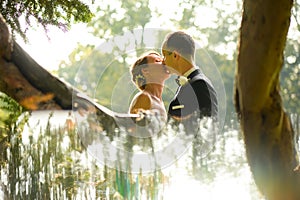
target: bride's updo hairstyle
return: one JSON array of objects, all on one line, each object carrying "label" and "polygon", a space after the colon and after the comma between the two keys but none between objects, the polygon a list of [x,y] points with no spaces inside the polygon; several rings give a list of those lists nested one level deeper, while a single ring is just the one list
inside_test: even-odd
[{"label": "bride's updo hairstyle", "polygon": [[147,83],[145,78],[142,72],[142,69],[147,67],[148,61],[148,56],[152,54],[154,54],[160,56],[160,55],[158,52],[154,51],[148,51],[140,56],[130,68],[131,75],[132,77],[132,81],[140,90],[144,90]]}]

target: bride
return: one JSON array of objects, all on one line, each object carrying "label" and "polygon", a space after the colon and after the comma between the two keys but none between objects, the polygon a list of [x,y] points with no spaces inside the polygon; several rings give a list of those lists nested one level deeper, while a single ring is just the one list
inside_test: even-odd
[{"label": "bride", "polygon": [[150,51],[145,53],[140,57],[136,61],[131,67],[130,70],[133,82],[137,87],[140,91],[136,94],[132,100],[129,108],[129,112],[134,114],[142,112],[151,112],[156,113],[160,115],[162,119],[167,120],[167,114],[162,98],[162,93],[164,88],[164,84],[165,80],[169,78],[170,74],[165,65],[162,65],[163,59],[158,52],[154,51]]}]

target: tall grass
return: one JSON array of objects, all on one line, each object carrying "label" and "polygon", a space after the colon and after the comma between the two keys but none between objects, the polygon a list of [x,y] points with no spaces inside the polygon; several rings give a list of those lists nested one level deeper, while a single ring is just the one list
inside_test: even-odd
[{"label": "tall grass", "polygon": [[[184,160],[179,160],[169,168],[161,169],[149,174],[141,173],[133,173],[110,168],[99,163],[88,152],[82,144],[72,120],[67,111],[61,112],[48,112],[47,117],[31,121],[34,113],[27,112],[15,102],[6,96],[1,94],[0,99],[0,116],[1,122],[0,131],[0,189],[0,199],[125,199],[129,200],[134,199],[166,199],[165,191],[171,188],[171,192],[179,192],[188,197],[191,192],[186,190],[186,186],[182,184],[182,191],[172,191],[171,187],[180,171],[184,170],[186,174],[201,184],[213,188],[216,181],[222,177],[237,178],[249,173],[248,165],[245,156],[242,138],[236,121],[232,120],[230,124],[226,125],[223,132],[218,135],[213,150],[205,157],[198,155],[197,150],[200,146],[195,141]],[[238,179],[247,187],[252,200],[261,198],[251,177]],[[293,114],[292,118],[297,137],[295,141],[299,141],[299,117]],[[64,121],[57,121],[57,113],[63,116]]]}]

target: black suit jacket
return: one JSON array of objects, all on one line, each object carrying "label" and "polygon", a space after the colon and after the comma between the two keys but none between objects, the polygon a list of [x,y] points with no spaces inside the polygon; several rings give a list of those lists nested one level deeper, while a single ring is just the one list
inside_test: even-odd
[{"label": "black suit jacket", "polygon": [[174,98],[171,102],[169,106],[168,114],[172,116],[179,117],[185,117],[190,115],[198,111],[200,113],[200,117],[207,116],[217,116],[218,107],[217,96],[215,90],[211,82],[200,70],[201,69],[197,69],[187,77],[189,79],[188,83],[178,88]]}]

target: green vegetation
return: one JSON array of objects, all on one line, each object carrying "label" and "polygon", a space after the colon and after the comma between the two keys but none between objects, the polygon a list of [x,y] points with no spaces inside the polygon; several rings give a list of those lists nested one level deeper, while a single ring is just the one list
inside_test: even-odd
[{"label": "green vegetation", "polygon": [[[88,6],[79,0],[61,1],[47,1],[25,0],[27,1],[19,0],[2,0],[0,6],[0,12],[14,33],[15,32],[21,35],[26,40],[26,31],[34,25],[37,24],[42,26],[46,32],[49,25],[55,26],[63,30],[67,30],[73,22],[88,22],[92,18],[92,14]],[[25,27],[22,27],[23,22],[25,22]]]},{"label": "green vegetation", "polygon": [[3,129],[9,129],[17,125],[17,120],[24,110],[18,103],[11,98],[4,94],[0,92],[0,128]]}]

